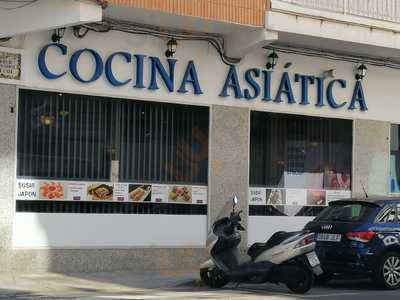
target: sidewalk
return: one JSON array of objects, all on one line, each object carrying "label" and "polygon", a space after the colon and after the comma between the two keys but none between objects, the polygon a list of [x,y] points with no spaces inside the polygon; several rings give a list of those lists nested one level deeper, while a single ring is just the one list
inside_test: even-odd
[{"label": "sidewalk", "polygon": [[[139,274],[127,271],[117,271],[119,272],[95,273],[64,274],[52,273],[28,274],[10,274],[0,273],[0,299],[22,299],[71,298],[93,297],[100,296],[105,297],[113,295],[123,295],[127,294],[132,295],[142,296],[150,294],[153,290],[175,290],[200,287],[197,273],[187,273],[168,271],[160,273],[145,273]],[[140,297],[137,299],[144,299]]]},{"label": "sidewalk", "polygon": [[374,289],[369,280],[359,281],[343,281],[337,280],[326,286],[321,287],[317,286],[305,295],[297,295],[292,293],[283,285],[278,286],[271,284],[249,285],[242,284],[238,289],[233,284],[221,289],[210,289],[201,285],[198,279],[198,273],[194,271],[190,272],[176,272],[172,271],[159,273],[137,273],[130,271],[117,271],[119,272],[62,274],[54,273],[22,274],[0,273],[0,300],[10,299],[27,300],[39,299],[44,300],[66,299],[95,300],[191,300],[259,300],[263,299],[276,300],[313,299],[336,300],[374,300],[383,298],[396,300],[400,298],[400,290],[394,291],[384,291]]}]

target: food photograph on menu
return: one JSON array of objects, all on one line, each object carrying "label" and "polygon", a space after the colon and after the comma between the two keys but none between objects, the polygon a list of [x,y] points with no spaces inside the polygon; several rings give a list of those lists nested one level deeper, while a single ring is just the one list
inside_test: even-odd
[{"label": "food photograph on menu", "polygon": [[152,186],[150,185],[146,185],[130,184],[129,187],[129,199],[130,201],[139,202],[150,202],[151,200]]},{"label": "food photograph on menu", "polygon": [[269,205],[284,205],[286,204],[285,195],[285,190],[283,189],[267,189],[266,192],[266,204]]},{"label": "food photograph on menu", "polygon": [[108,184],[90,184],[87,189],[87,192],[90,200],[97,200],[101,201],[101,200],[105,201],[109,201],[113,200],[113,186]]},{"label": "food photograph on menu", "polygon": [[308,190],[307,193],[307,205],[310,206],[326,206],[327,204],[326,195],[326,191],[322,190]]},{"label": "food photograph on menu", "polygon": [[191,203],[192,201],[192,188],[188,186],[171,186],[169,189],[168,198],[169,202],[180,203]]},{"label": "food photograph on menu", "polygon": [[348,174],[337,173],[333,171],[328,171],[324,178],[324,187],[328,189],[343,190],[350,190],[351,188],[351,176]]},{"label": "food photograph on menu", "polygon": [[40,197],[41,199],[50,200],[63,200],[64,198],[65,189],[63,184],[59,182],[41,182],[40,185]]}]

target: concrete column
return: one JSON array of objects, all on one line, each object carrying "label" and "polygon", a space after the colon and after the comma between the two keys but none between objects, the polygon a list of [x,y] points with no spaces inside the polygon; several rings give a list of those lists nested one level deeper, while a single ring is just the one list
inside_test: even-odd
[{"label": "concrete column", "polygon": [[[248,205],[249,169],[249,136],[250,116],[248,108],[240,108],[216,105],[211,107],[210,149],[209,188],[208,222],[209,226],[213,223],[223,205],[235,195],[239,197],[239,209],[243,210],[242,216],[243,220],[242,224],[247,227]],[[242,246],[244,249],[247,245],[247,233],[242,234]]]},{"label": "concrete column", "polygon": [[354,120],[354,128],[353,167],[352,193],[354,197],[364,196],[362,185],[364,185],[368,195],[387,195],[389,191],[390,152],[390,123],[386,122],[365,120]]},{"label": "concrete column", "polygon": [[[12,219],[14,212],[14,190],[15,168],[15,157],[16,153],[15,146],[15,133],[16,111],[15,105],[16,101],[16,87],[13,85],[0,84],[0,263],[2,254],[11,248],[12,230]],[[14,106],[14,112],[10,112],[10,106]]]}]

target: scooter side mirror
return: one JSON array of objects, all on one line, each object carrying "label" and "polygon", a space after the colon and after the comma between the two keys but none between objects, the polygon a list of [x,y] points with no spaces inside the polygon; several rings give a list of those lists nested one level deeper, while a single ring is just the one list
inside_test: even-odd
[{"label": "scooter side mirror", "polygon": [[233,204],[233,211],[235,211],[235,208],[239,202],[239,200],[237,196],[235,194],[232,200]]}]

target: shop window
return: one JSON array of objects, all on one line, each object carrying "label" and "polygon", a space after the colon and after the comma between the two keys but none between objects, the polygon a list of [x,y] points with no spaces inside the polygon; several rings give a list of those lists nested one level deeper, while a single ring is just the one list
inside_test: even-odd
[{"label": "shop window", "polygon": [[400,133],[399,129],[400,125],[395,124],[391,124],[391,131],[390,154],[390,192],[393,193],[400,193],[400,145],[399,141]]},{"label": "shop window", "polygon": [[[137,188],[138,192],[134,196],[135,200],[142,198],[149,202],[151,184],[169,185],[172,191],[165,190],[170,194],[174,193],[174,199],[184,205],[191,201],[191,186],[206,186],[208,173],[208,139],[209,113],[207,107],[202,107],[117,99],[82,95],[26,90],[20,90],[18,113],[18,133],[17,176],[19,180],[40,180],[40,189],[44,188],[54,200],[76,200],[65,192],[53,193],[51,189],[67,189],[62,182],[85,182],[104,183],[95,186],[98,198],[104,196],[104,200],[116,200],[107,194],[116,191],[117,187],[111,183],[133,183],[132,188]],[[61,212],[65,210],[92,212],[116,211],[144,213],[158,211],[176,214],[181,214],[182,210],[155,203],[143,203],[140,209],[132,208],[139,203],[90,204],[90,209],[82,204],[62,202],[40,208],[39,201],[27,201],[16,206],[21,211],[51,210],[49,212]],[[188,213],[199,211],[193,208],[188,209]],[[61,185],[53,183],[61,180]],[[49,182],[43,185],[43,179]],[[131,204],[131,208],[124,207]]]},{"label": "shop window", "polygon": [[[351,197],[352,135],[352,121],[348,120],[323,118],[261,112],[251,112],[250,160],[250,205],[254,204],[259,205],[251,208],[249,213],[273,215],[314,215],[327,205],[328,201]],[[274,209],[281,205],[281,209]],[[268,207],[259,206],[264,204]]]}]

